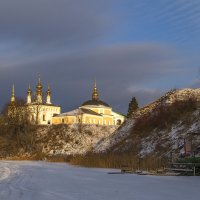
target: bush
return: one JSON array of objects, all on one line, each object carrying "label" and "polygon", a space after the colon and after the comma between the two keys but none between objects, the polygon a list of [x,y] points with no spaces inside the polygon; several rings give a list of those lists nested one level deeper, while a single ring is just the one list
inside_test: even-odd
[{"label": "bush", "polygon": [[195,157],[197,158],[191,157],[187,157],[189,158],[179,158],[175,161],[178,163],[200,163],[200,157]]}]

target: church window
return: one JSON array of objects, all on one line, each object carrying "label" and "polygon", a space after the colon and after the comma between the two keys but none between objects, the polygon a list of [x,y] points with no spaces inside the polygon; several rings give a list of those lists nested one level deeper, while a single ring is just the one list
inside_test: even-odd
[{"label": "church window", "polygon": [[46,121],[46,117],[47,116],[43,115],[43,121]]},{"label": "church window", "polygon": [[64,123],[64,118],[62,118],[62,123]]},{"label": "church window", "polygon": [[122,122],[119,118],[117,121],[117,125],[121,125]]}]

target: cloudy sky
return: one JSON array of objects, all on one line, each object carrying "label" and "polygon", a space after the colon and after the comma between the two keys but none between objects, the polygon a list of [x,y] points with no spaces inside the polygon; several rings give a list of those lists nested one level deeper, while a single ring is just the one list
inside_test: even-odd
[{"label": "cloudy sky", "polygon": [[96,78],[101,99],[107,102],[117,111],[126,113],[128,103],[133,95],[138,99],[140,106],[147,104],[171,89],[175,88],[200,87],[200,0],[100,0],[0,0],[0,109],[10,98],[12,83],[15,82],[16,96],[25,98],[29,81],[34,91],[39,73],[45,89],[48,83],[52,89],[52,102],[62,106],[62,111],[68,111],[78,106],[86,100],[90,99],[94,80]]}]

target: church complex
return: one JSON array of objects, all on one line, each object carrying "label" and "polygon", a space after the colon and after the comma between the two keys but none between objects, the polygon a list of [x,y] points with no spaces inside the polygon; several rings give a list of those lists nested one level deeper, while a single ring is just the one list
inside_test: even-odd
[{"label": "church complex", "polygon": [[[49,86],[44,97],[43,92],[43,86],[39,77],[36,87],[36,91],[34,92],[35,96],[33,98],[32,91],[30,85],[29,86],[27,92],[26,104],[25,105],[29,112],[29,117],[31,121],[41,125],[60,124],[88,124],[105,125],[109,126],[110,125],[119,125],[123,123],[125,119],[123,115],[113,111],[111,106],[104,102],[105,101],[100,100],[98,90],[96,84],[96,80],[95,82],[92,94],[92,98],[84,103],[80,106],[72,111],[61,113],[61,107],[53,104],[51,101],[51,90]],[[15,93],[14,86],[13,84],[11,100],[11,105],[15,103],[16,99],[15,98]]]}]

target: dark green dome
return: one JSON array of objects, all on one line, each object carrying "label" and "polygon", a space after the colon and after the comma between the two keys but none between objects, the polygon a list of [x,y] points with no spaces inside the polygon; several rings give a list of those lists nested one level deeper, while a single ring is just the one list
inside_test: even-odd
[{"label": "dark green dome", "polygon": [[92,105],[95,106],[101,106],[110,107],[108,104],[100,100],[98,100],[92,99],[94,100],[89,100],[83,103],[82,106]]}]

